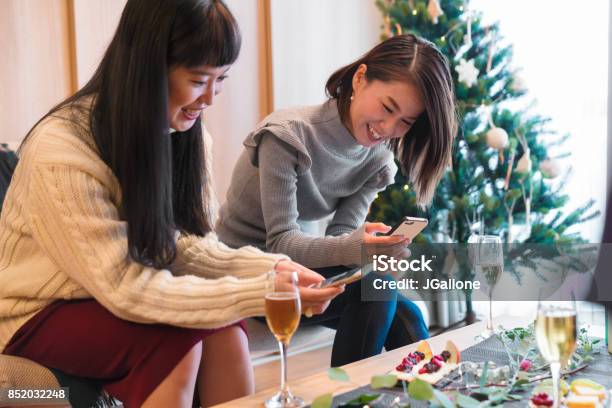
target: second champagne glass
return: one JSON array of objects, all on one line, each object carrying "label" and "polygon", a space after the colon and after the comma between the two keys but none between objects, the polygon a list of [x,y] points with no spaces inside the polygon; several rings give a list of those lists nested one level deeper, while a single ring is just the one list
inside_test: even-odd
[{"label": "second champagne glass", "polygon": [[478,235],[476,254],[476,269],[484,278],[488,288],[489,306],[489,314],[485,331],[482,336],[486,338],[494,334],[494,329],[492,307],[492,301],[493,291],[503,272],[504,263],[503,248],[501,238],[495,235]]},{"label": "second champagne glass", "polygon": [[574,351],[576,345],[577,335],[576,312],[575,302],[571,301],[563,302],[543,302],[539,301],[536,322],[536,339],[540,352],[550,364],[551,373],[553,384],[553,407],[560,407],[560,395],[559,391],[560,373],[561,369],[566,366]]},{"label": "second champagne glass", "polygon": [[292,284],[289,290],[277,291],[267,294],[265,300],[265,311],[267,324],[270,330],[278,341],[281,355],[281,390],[265,402],[266,408],[294,408],[306,406],[302,398],[292,395],[287,384],[287,350],[292,337],[299,325],[301,313],[301,306],[298,287],[297,286],[297,273],[293,271],[291,280]]}]

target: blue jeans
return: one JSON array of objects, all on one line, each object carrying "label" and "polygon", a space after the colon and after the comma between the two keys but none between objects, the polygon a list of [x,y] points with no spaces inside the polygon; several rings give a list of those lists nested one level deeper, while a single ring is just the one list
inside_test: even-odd
[{"label": "blue jeans", "polygon": [[[361,280],[347,285],[345,291],[334,299],[324,313],[310,318],[302,317],[301,325],[320,324],[336,330],[331,359],[331,366],[336,367],[379,354],[384,346],[386,350],[391,350],[429,337],[429,333],[420,309],[411,301],[395,291],[387,293],[385,301],[361,301],[361,284],[369,284],[369,279],[375,278],[375,274],[369,274]],[[314,269],[325,277],[333,276],[347,270],[344,266]]]}]

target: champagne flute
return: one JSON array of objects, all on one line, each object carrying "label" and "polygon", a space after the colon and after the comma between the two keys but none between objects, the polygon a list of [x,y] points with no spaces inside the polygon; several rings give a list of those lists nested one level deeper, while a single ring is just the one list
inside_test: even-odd
[{"label": "champagne flute", "polygon": [[293,272],[290,288],[280,292],[275,291],[266,295],[265,300],[265,312],[267,324],[270,330],[278,341],[281,355],[281,387],[280,391],[265,402],[266,408],[292,408],[303,407],[306,403],[299,397],[295,396],[291,393],[287,384],[287,349],[291,339],[299,324],[301,313],[301,306],[298,287],[297,286],[297,272]]},{"label": "champagne flute", "polygon": [[560,395],[559,391],[560,379],[560,372],[568,363],[575,349],[577,337],[576,307],[574,301],[558,302],[545,302],[539,301],[536,322],[536,339],[539,350],[545,359],[550,363],[550,367],[553,384],[553,407],[560,407]]},{"label": "champagne flute", "polygon": [[485,331],[480,335],[486,339],[494,334],[494,329],[492,309],[492,297],[494,288],[500,279],[503,272],[504,261],[503,256],[503,248],[501,238],[495,235],[480,235],[477,240],[476,259],[475,259],[477,270],[484,278],[488,288],[489,306],[489,314]]}]

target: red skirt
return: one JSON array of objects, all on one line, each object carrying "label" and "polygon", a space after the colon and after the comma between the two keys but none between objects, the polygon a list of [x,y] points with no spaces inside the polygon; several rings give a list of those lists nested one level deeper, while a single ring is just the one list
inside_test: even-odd
[{"label": "red skirt", "polygon": [[[59,370],[70,375],[100,380],[109,394],[123,402],[126,408],[141,406],[147,398],[169,374],[191,348],[208,336],[223,329],[190,329],[160,324],[142,324],[126,321],[115,316],[93,299],[74,301],[57,301],[48,306],[23,325],[14,335],[6,347],[3,353],[27,358],[45,366]],[[242,321],[233,325],[238,325],[246,332],[246,324]]]}]

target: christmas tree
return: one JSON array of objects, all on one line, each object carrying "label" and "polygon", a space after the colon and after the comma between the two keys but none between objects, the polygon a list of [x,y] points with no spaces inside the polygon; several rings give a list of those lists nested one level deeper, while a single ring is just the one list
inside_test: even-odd
[{"label": "christmas tree", "polygon": [[[571,232],[570,228],[598,216],[598,212],[592,210],[593,200],[570,212],[564,207],[569,197],[562,192],[567,174],[562,174],[562,159],[570,154],[549,156],[550,149],[561,147],[569,135],[560,135],[552,130],[550,120],[534,113],[528,107],[516,109],[517,102],[529,97],[516,68],[512,64],[512,45],[503,44],[498,24],[485,24],[480,13],[470,9],[467,0],[378,0],[377,5],[384,18],[383,38],[402,33],[413,33],[434,43],[448,58],[455,85],[458,112],[461,125],[455,140],[452,165],[438,187],[432,205],[424,210],[417,207],[415,194],[405,177],[398,173],[394,184],[379,194],[370,211],[369,219],[393,225],[405,215],[422,216],[429,219],[429,226],[415,241],[434,243],[441,242],[466,243],[473,232],[498,235],[507,243],[576,244],[586,242],[578,232]],[[470,277],[470,269],[463,259],[463,271]]]}]

